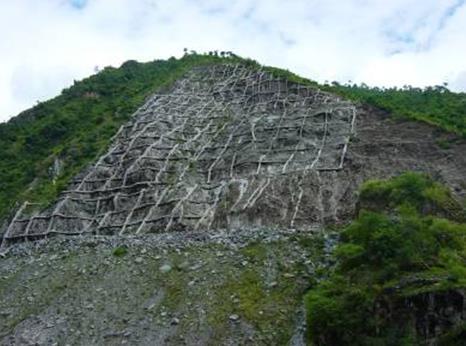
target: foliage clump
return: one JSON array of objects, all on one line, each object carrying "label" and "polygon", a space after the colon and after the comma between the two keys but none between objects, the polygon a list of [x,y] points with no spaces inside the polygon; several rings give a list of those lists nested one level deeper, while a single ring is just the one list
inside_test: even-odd
[{"label": "foliage clump", "polygon": [[443,213],[442,207],[448,200],[454,205],[453,198],[447,189],[424,175],[415,173],[407,173],[387,181],[370,181],[361,188],[361,209],[357,218],[341,233],[341,243],[336,248],[334,254],[337,260],[334,270],[328,277],[310,290],[305,299],[309,328],[309,337],[315,344],[366,345],[413,344],[413,330],[408,324],[399,323],[407,316],[397,316],[398,321],[378,317],[377,303],[383,301],[396,302],[403,297],[407,297],[424,292],[444,290],[466,287],[466,241],[466,224],[442,217]]},{"label": "foliage clump", "polygon": [[453,219],[457,221],[465,221],[465,216],[464,209],[460,203],[452,197],[450,190],[441,184],[433,180],[425,174],[413,172],[407,172],[403,174],[388,180],[369,180],[361,187],[359,198],[359,209],[375,211],[389,211],[403,206],[412,207],[418,212],[424,214],[430,214]]}]

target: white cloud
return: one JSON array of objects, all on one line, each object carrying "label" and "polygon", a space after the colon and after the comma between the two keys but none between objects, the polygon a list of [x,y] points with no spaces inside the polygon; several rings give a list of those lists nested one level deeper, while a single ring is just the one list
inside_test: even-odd
[{"label": "white cloud", "polygon": [[466,90],[466,5],[464,0],[288,0],[173,0],[169,1],[159,0],[0,0],[0,122],[37,102],[55,96],[74,79],[80,79],[92,73],[95,66],[118,65],[129,58],[143,61],[180,55],[184,47],[200,51],[219,50],[231,50],[241,55],[254,58],[265,64],[287,68],[311,79],[365,82],[370,85],[388,86],[409,84],[419,86],[438,84],[448,81],[455,90]]},{"label": "white cloud", "polygon": [[451,84],[452,88],[456,89],[457,90],[466,90],[466,70],[458,74]]}]

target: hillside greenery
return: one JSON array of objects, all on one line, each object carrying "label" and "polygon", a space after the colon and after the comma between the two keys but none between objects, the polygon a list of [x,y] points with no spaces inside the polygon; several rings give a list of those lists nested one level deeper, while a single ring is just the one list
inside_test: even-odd
[{"label": "hillside greenery", "polygon": [[[144,101],[152,93],[168,87],[190,69],[195,66],[225,62],[240,62],[255,68],[261,67],[256,61],[239,57],[229,52],[210,52],[206,54],[185,51],[185,55],[179,59],[157,60],[146,63],[127,61],[119,68],[107,67],[95,75],[75,83],[53,99],[43,102],[13,118],[9,122],[0,124],[0,220],[8,215],[25,200],[46,205],[64,188],[72,177],[105,151],[117,130]],[[344,86],[335,84],[319,86],[324,89],[354,100],[384,108],[396,115],[429,122],[443,128],[466,136],[465,94],[453,93],[442,87],[423,89],[381,89],[362,86]],[[278,77],[316,87],[316,83],[285,70],[269,67],[263,68]],[[60,163],[58,173],[54,169],[54,162]]]},{"label": "hillside greenery", "polygon": [[[337,262],[333,272],[311,288],[305,298],[307,310],[309,337],[315,345],[417,345],[411,316],[400,311],[391,311],[396,321],[380,314],[378,308],[383,302],[392,307],[418,294],[442,291],[466,287],[466,234],[465,211],[454,199],[447,188],[418,173],[406,173],[398,177],[385,181],[376,180],[365,183],[360,192],[360,210],[357,218],[342,232],[340,242],[334,252]],[[446,335],[453,344],[458,335]],[[456,332],[461,333],[466,328],[463,324]]]},{"label": "hillside greenery", "polygon": [[326,88],[354,101],[371,105],[385,110],[397,117],[418,120],[437,126],[466,138],[466,93],[454,93],[444,86],[438,86],[422,88],[417,88],[408,86],[401,88],[372,88],[365,85],[341,85],[334,82],[331,86],[327,85]]}]

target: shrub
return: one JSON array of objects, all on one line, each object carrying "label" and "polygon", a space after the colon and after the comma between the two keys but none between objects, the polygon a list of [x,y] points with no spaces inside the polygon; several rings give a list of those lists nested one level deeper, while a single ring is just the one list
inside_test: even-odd
[{"label": "shrub", "polygon": [[[466,225],[433,215],[424,205],[435,203],[442,204],[452,199],[447,189],[426,176],[413,173],[408,173],[386,181],[372,181],[364,185],[360,194],[370,211],[362,209],[357,217],[341,234],[341,242],[336,248],[334,254],[338,262],[331,274],[308,292],[305,298],[310,339],[317,345],[385,345],[390,344],[389,340],[412,340],[412,330],[401,325],[393,325],[393,321],[381,319],[376,315],[376,302],[381,301],[396,301],[397,297],[416,293],[420,290],[426,291],[459,287],[466,287],[466,248],[465,243]],[[403,286],[402,282],[410,282],[409,278],[436,278],[431,285],[427,283],[419,287]],[[375,198],[376,205],[367,204]],[[392,296],[385,294],[389,291],[395,291]]]},{"label": "shrub", "polygon": [[363,184],[360,190],[359,201],[359,209],[364,209],[378,211],[401,208],[404,205],[414,208],[419,212],[424,213],[430,213],[437,216],[446,217],[451,217],[458,221],[465,220],[465,215],[464,210],[460,203],[454,199],[449,189],[434,181],[425,174],[413,172],[408,172],[388,180],[371,180]]}]

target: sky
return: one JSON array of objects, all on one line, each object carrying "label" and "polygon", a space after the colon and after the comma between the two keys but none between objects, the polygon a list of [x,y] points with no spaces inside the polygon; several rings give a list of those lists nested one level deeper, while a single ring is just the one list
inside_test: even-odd
[{"label": "sky", "polygon": [[450,90],[466,91],[466,0],[200,0],[0,0],[0,121],[5,121],[37,103],[58,95],[62,89],[83,78],[95,73],[96,69],[111,65],[117,67],[127,60],[147,61],[182,56],[184,48],[201,52],[216,50],[232,51],[239,55],[252,58],[264,64],[288,69],[300,75],[320,82],[331,81],[365,83],[372,86],[424,86],[448,83]]}]

